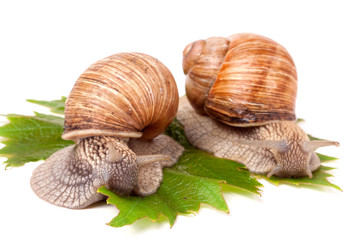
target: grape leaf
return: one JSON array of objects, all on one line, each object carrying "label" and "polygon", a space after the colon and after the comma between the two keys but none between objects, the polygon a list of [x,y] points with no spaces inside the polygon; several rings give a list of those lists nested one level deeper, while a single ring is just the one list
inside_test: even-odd
[{"label": "grape leaf", "polygon": [[[173,135],[180,143],[188,148],[179,161],[177,165],[172,168],[164,170],[164,180],[157,193],[147,197],[120,197],[103,187],[98,190],[109,197],[108,202],[119,208],[120,212],[108,225],[117,227],[129,224],[141,218],[146,217],[155,220],[161,215],[166,216],[172,226],[178,214],[187,214],[199,211],[201,204],[206,204],[225,212],[229,211],[222,193],[222,185],[226,183],[254,194],[259,194],[261,184],[240,164],[229,160],[216,158],[204,152],[192,148],[187,141],[182,128],[176,120],[166,131],[169,135]],[[61,139],[64,118],[55,116],[35,113],[36,116],[8,115],[9,123],[0,128],[0,135],[6,138],[3,142],[6,146],[0,150],[1,155],[8,157],[7,166],[21,166],[27,162],[45,159],[54,152],[73,143],[72,141],[65,141]],[[40,101],[43,106],[53,107],[52,102]],[[62,109],[58,101],[57,109]]]},{"label": "grape leaf", "polygon": [[57,100],[48,101],[40,100],[28,99],[27,101],[32,103],[47,107],[49,108],[51,112],[58,114],[64,114],[66,97],[62,96],[61,99]]},{"label": "grape leaf", "polygon": [[317,154],[320,159],[320,160],[322,163],[327,162],[333,161],[338,159],[338,158],[325,155],[318,153]]},{"label": "grape leaf", "polygon": [[[187,140],[181,125],[176,119],[164,132],[180,143],[186,150],[174,167],[164,169],[164,180],[157,193],[146,197],[120,197],[104,187],[97,190],[108,197],[108,203],[115,205],[119,210],[119,214],[108,225],[116,227],[127,225],[146,217],[156,221],[161,216],[165,216],[172,227],[178,214],[187,214],[197,212],[203,203],[222,211],[229,212],[228,207],[222,194],[224,186],[234,186],[230,189],[242,189],[249,193],[258,194],[262,185],[255,179],[265,179],[276,185],[283,184],[289,184],[299,186],[324,186],[342,190],[337,186],[329,182],[328,178],[333,176],[327,172],[333,169],[322,165],[319,170],[313,173],[313,178],[293,178],[287,179],[274,177],[268,178],[266,176],[249,173],[244,165],[229,160],[217,158],[191,146]],[[35,113],[34,117],[11,114],[6,116],[10,122],[0,128],[0,136],[5,137],[2,141],[6,146],[0,149],[0,156],[7,156],[6,167],[20,166],[28,162],[47,158],[54,152],[73,143],[72,141],[65,141],[60,137],[63,130],[63,117]],[[28,101],[48,107],[53,113],[64,114],[65,96],[58,100],[50,101],[28,100]],[[318,154],[322,163],[335,160],[336,158]],[[317,138],[311,136],[313,140]]]},{"label": "grape leaf", "polygon": [[175,118],[171,124],[171,126],[166,129],[164,133],[165,134],[171,137],[184,147],[186,149],[192,148],[191,144],[188,141],[185,135],[185,133],[183,127],[179,121]]},{"label": "grape leaf", "polygon": [[11,122],[5,125],[0,127],[0,136],[6,138],[0,142],[7,145],[0,150],[0,155],[7,157],[7,161],[5,161],[6,167],[16,167],[21,166],[28,162],[41,160],[46,158],[56,151],[74,143],[71,141],[66,141],[61,138],[61,135],[63,131],[63,125],[64,119],[60,117],[38,113],[35,112],[35,116],[26,116],[13,114],[7,115],[7,119]]},{"label": "grape leaf", "polygon": [[238,188],[243,189],[259,195],[259,188],[261,184],[251,177],[249,172],[241,169],[243,165],[229,160],[217,158],[195,149],[186,150],[175,167],[164,169],[164,179],[161,186],[155,194],[145,197],[120,197],[104,187],[100,188],[99,192],[109,197],[107,202],[114,205],[120,210],[119,215],[114,218],[109,224],[110,226],[119,227],[132,223],[142,218],[147,217],[155,221],[162,215],[167,218],[172,227],[178,214],[187,214],[199,211],[201,204],[206,204],[225,212],[229,212],[228,208],[222,194],[222,184],[229,184]]}]

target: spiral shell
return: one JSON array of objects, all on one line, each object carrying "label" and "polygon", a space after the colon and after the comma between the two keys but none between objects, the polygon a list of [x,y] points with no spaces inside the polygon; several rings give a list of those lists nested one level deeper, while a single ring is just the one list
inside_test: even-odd
[{"label": "spiral shell", "polygon": [[165,129],[175,117],[177,111],[179,99],[176,83],[170,71],[158,60],[150,56],[140,53],[120,53],[105,58],[91,65],[77,80],[66,102],[65,111],[65,119],[63,139],[77,139],[92,136],[103,135],[119,137],[131,137],[149,139],[153,138],[165,130]]},{"label": "spiral shell", "polygon": [[295,120],[295,105],[297,90],[297,75],[295,65],[291,57],[285,48],[271,39],[255,34],[245,33],[247,34],[235,34],[228,38],[222,38],[218,37],[197,41],[187,46],[184,51],[183,65],[186,76],[186,93],[192,105],[198,113],[206,113],[210,116],[232,126],[255,126],[281,120]]}]

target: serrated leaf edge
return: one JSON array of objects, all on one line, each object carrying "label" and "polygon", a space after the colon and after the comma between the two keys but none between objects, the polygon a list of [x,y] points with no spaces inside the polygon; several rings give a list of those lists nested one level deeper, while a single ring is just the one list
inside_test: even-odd
[{"label": "serrated leaf edge", "polygon": [[[106,224],[112,227],[121,227],[131,225],[134,223],[146,218],[150,220],[154,223],[158,221],[160,218],[162,216],[166,218],[170,226],[170,228],[172,228],[176,221],[179,215],[186,216],[193,214],[195,215],[201,210],[202,206],[209,206],[209,207],[225,213],[228,214],[230,213],[230,210],[225,198],[223,189],[222,184],[227,184],[242,190],[246,190],[247,192],[254,193],[247,190],[231,184],[226,183],[226,181],[224,180],[218,180],[218,182],[221,194],[221,197],[226,207],[226,210],[223,210],[206,203],[199,203],[195,210],[188,210],[186,213],[176,212],[174,219],[174,221],[172,221],[162,212],[159,213],[155,219],[151,218],[152,217],[146,216],[142,217],[121,226],[115,226],[112,224],[112,220]],[[107,196],[106,203],[115,207],[119,210],[119,214],[121,210],[116,206],[116,204],[111,203],[113,197],[105,194],[101,192],[101,188],[103,188],[112,193],[111,190],[107,189],[104,185],[97,190],[97,192],[103,194]],[[205,177],[198,177],[201,178],[207,178]],[[118,196],[116,196],[120,198],[122,197]],[[115,215],[115,217],[113,219],[117,217]]]}]

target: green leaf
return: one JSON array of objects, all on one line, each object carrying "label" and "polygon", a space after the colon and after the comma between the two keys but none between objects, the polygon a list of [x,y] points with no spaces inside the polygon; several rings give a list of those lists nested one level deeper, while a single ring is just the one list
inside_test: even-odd
[{"label": "green leaf", "polygon": [[29,99],[26,101],[33,103],[44,106],[50,108],[50,111],[57,114],[64,114],[65,105],[66,97],[62,96],[60,100],[54,100],[50,101],[38,100]]},{"label": "green leaf", "polygon": [[7,118],[10,122],[5,125],[0,127],[0,136],[4,137],[2,143],[7,145],[0,150],[0,155],[7,157],[6,167],[14,167],[21,166],[28,162],[42,160],[40,159],[45,159],[58,150],[74,143],[71,141],[66,141],[60,138],[63,131],[63,118],[55,116],[38,113],[35,113],[35,116],[27,116],[12,114],[8,115]]},{"label": "green leaf", "polygon": [[305,120],[301,118],[297,118],[295,122],[298,124],[304,122]]},{"label": "green leaf", "polygon": [[327,162],[333,161],[339,159],[335,157],[332,157],[318,153],[317,154],[319,158],[322,163]]},{"label": "green leaf", "polygon": [[241,164],[234,161],[215,157],[203,151],[195,149],[187,149],[181,157],[176,165],[171,168],[184,174],[195,176],[220,180],[225,180],[226,183],[235,186],[253,193],[259,194],[259,187],[263,185],[258,182],[253,177],[252,179],[250,172],[244,169],[245,166]]},{"label": "green leaf", "polygon": [[[98,191],[108,197],[108,203],[115,205],[119,210],[119,214],[109,222],[109,226],[118,227],[130,224],[142,218],[148,218],[155,222],[162,216],[166,218],[172,227],[178,214],[189,214],[198,212],[202,203],[211,206],[221,211],[228,212],[229,210],[222,193],[224,189],[238,193],[259,194],[261,185],[257,180],[262,178],[274,184],[289,184],[295,186],[319,186],[330,187],[341,190],[341,188],[329,182],[328,178],[333,176],[328,172],[334,169],[322,165],[319,170],[313,173],[313,178],[294,178],[286,179],[274,177],[268,178],[264,176],[249,173],[244,166],[231,160],[221,159],[196,149],[190,145],[186,138],[183,128],[176,118],[171,125],[166,129],[165,133],[175,139],[186,149],[176,165],[171,168],[164,169],[164,178],[161,186],[155,194],[145,197],[121,197],[102,186]],[[0,156],[7,156],[6,167],[20,166],[28,162],[45,159],[56,151],[73,143],[74,142],[62,140],[61,135],[63,131],[63,118],[51,115],[35,113],[35,116],[25,116],[12,114],[7,116],[9,123],[0,127],[0,136],[4,137],[1,141],[5,146],[0,151]],[[63,97],[59,100],[50,101],[28,100],[32,102],[50,108],[51,112],[63,114],[66,97]],[[336,160],[336,158],[318,154],[322,163]],[[314,137],[309,136],[313,139],[319,139]]]},{"label": "green leaf", "polygon": [[[139,219],[147,217],[155,221],[162,215],[166,217],[172,227],[178,214],[187,214],[197,212],[203,203],[222,211],[228,212],[229,210],[222,194],[222,185],[227,184],[254,194],[259,194],[261,184],[245,170],[243,165],[229,160],[217,158],[199,150],[194,149],[187,141],[182,127],[176,119],[166,131],[166,132],[187,148],[175,167],[168,169],[164,169],[164,178],[161,186],[157,193],[147,197],[120,197],[103,187],[98,190],[109,197],[108,202],[118,207],[121,213],[108,224],[118,227],[129,224]],[[45,114],[35,113],[36,116],[8,115],[9,123],[4,126],[0,127],[0,136],[6,137],[3,142],[6,146],[0,150],[1,155],[8,157],[7,166],[20,166],[28,162],[47,158],[54,152],[73,143],[72,141],[65,141],[61,139],[64,118]],[[52,107],[43,100],[42,105]]]},{"label": "green leaf", "polygon": [[169,127],[165,130],[164,134],[165,134],[171,137],[175,140],[185,148],[188,149],[188,148],[192,148],[191,144],[188,141],[185,135],[185,133],[183,127],[179,121],[175,118]]},{"label": "green leaf", "polygon": [[259,194],[259,187],[262,186],[258,181],[251,177],[250,173],[242,168],[245,166],[233,161],[217,158],[196,149],[185,150],[185,152],[174,167],[170,168],[164,169],[164,179],[162,184],[155,194],[145,197],[120,197],[104,187],[100,188],[99,192],[108,196],[108,203],[115,205],[120,211],[119,215],[114,218],[109,224],[110,226],[119,227],[130,224],[142,218],[148,217],[155,222],[162,215],[167,218],[172,227],[178,214],[187,214],[199,211],[201,204],[206,204],[225,212],[229,211],[222,194],[222,184],[228,184],[255,194]]}]

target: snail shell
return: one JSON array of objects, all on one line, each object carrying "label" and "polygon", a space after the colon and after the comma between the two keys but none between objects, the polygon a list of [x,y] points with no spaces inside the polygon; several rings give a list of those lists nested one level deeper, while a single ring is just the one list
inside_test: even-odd
[{"label": "snail shell", "polygon": [[295,105],[297,90],[297,75],[295,66],[291,57],[284,47],[269,38],[254,34],[237,34],[227,38],[210,38],[205,41],[201,40],[188,45],[184,51],[183,65],[186,76],[186,93],[193,107],[200,113],[204,113],[229,125],[240,126],[260,125],[275,121],[286,120],[295,120]]},{"label": "snail shell", "polygon": [[307,176],[312,177],[312,172],[320,167],[320,160],[314,152],[318,147],[340,144],[330,141],[311,141],[306,134],[295,122],[295,105],[297,90],[297,75],[295,66],[291,57],[284,47],[269,38],[254,34],[234,34],[228,38],[215,37],[204,40],[196,41],[186,47],[184,51],[183,68],[186,75],[186,95],[189,101],[185,98],[181,100],[177,117],[184,127],[185,133],[191,144],[201,149],[212,153],[216,156],[230,159],[243,163],[252,172],[283,177],[298,177]]},{"label": "snail shell", "polygon": [[48,202],[58,206],[70,208],[83,208],[95,202],[102,200],[104,196],[96,192],[98,188],[104,185],[119,195],[123,196],[132,193],[143,196],[156,192],[162,181],[162,168],[174,165],[182,153],[184,148],[171,138],[161,134],[174,118],[178,108],[179,97],[175,81],[169,70],[157,59],[141,53],[119,53],[101,60],[90,66],[77,80],[65,104],[65,119],[63,139],[70,139],[75,141],[75,145],[69,146],[54,153],[42,164],[35,169],[31,178],[31,187],[37,195]]},{"label": "snail shell", "polygon": [[66,102],[65,111],[65,119],[63,139],[70,140],[91,136],[95,136],[104,135],[122,137],[141,137],[145,139],[151,139],[163,132],[175,117],[177,111],[179,98],[176,83],[170,71],[158,60],[150,56],[140,53],[120,53],[105,58],[91,65],[79,78],[75,84]]}]

